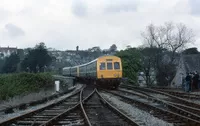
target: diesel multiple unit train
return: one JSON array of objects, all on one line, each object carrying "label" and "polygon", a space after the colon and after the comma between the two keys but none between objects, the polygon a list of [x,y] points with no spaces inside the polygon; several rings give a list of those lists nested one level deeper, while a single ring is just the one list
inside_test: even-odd
[{"label": "diesel multiple unit train", "polygon": [[119,57],[113,56],[102,56],[88,63],[82,65],[71,67],[64,67],[62,71],[64,76],[71,76],[76,77],[77,80],[86,80],[95,84],[102,87],[111,88],[117,88],[119,85],[121,81],[122,77],[122,65],[121,60]]}]

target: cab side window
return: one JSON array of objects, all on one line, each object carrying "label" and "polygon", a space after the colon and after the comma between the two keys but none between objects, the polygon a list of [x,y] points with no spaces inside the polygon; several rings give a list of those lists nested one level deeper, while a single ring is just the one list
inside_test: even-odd
[{"label": "cab side window", "polygon": [[105,63],[102,62],[100,65],[100,70],[105,70]]},{"label": "cab side window", "polygon": [[112,70],[113,69],[112,62],[107,62],[107,70]]},{"label": "cab side window", "polygon": [[119,62],[114,62],[114,69],[120,69],[120,65]]}]

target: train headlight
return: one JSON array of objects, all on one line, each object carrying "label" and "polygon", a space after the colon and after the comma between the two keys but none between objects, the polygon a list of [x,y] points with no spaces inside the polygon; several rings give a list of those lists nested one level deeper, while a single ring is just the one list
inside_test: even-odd
[{"label": "train headlight", "polygon": [[119,77],[119,74],[114,74],[114,77]]}]

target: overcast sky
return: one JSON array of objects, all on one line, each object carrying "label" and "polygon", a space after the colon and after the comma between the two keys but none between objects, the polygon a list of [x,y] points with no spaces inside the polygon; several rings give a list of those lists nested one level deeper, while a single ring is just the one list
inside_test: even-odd
[{"label": "overcast sky", "polygon": [[49,47],[51,47],[62,50],[73,49],[78,45],[80,49],[86,49],[95,46],[100,46],[102,49],[109,48],[110,45],[115,44],[117,45],[118,49],[123,49],[128,45],[136,47],[142,43],[141,32],[145,30],[145,27],[151,23],[158,25],[164,24],[164,22],[171,21],[178,23],[180,22],[185,24],[190,28],[192,28],[196,36],[196,41],[194,46],[200,46],[199,42],[200,40],[200,0],[0,0],[0,46],[9,46],[21,48],[32,47],[36,44],[42,41]]}]

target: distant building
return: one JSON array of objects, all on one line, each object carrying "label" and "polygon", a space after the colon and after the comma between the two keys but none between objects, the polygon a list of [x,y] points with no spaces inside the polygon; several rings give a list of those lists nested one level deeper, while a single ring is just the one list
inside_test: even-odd
[{"label": "distant building", "polygon": [[3,58],[8,57],[13,53],[17,53],[17,46],[16,48],[14,47],[0,47],[0,57]]}]

